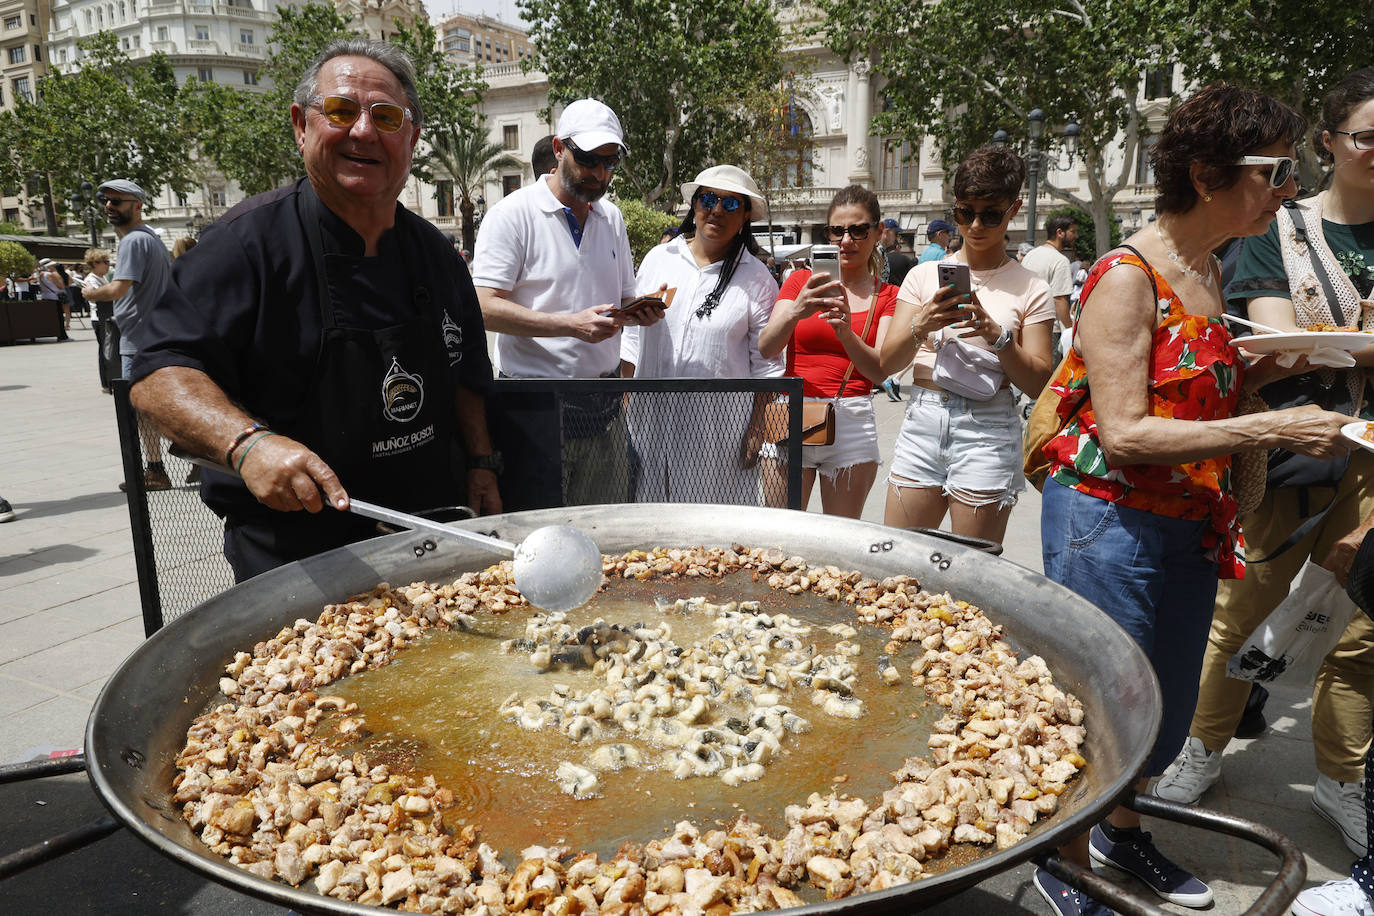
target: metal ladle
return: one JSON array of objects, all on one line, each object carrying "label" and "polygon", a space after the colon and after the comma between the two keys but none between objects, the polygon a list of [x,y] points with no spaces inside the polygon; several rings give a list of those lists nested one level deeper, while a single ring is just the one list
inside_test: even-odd
[{"label": "metal ladle", "polygon": [[[593,540],[581,530],[568,526],[548,526],[534,530],[519,544],[455,527],[350,497],[348,511],[368,518],[475,544],[512,558],[515,585],[530,603],[546,611],[567,611],[584,605],[599,589],[603,577],[601,552]],[[170,453],[196,465],[236,477],[242,476],[225,465],[187,452],[174,446]]]}]

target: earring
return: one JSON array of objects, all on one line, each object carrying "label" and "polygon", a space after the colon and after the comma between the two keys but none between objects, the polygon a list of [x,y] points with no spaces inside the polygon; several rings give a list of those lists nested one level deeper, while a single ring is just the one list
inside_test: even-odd
[{"label": "earring", "polygon": [[1204,196],[1204,201],[1207,202],[1211,202],[1213,198],[1211,194],[1207,194],[1205,195]]}]

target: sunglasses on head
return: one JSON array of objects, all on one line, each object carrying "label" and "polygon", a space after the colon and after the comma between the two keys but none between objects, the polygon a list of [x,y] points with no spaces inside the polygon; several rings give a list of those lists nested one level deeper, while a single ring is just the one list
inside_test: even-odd
[{"label": "sunglasses on head", "polygon": [[705,211],[710,211],[719,203],[727,213],[733,213],[740,209],[743,203],[738,197],[721,195],[710,191],[700,192],[696,199]]},{"label": "sunglasses on head", "polygon": [[984,227],[991,227],[1000,225],[1005,218],[1009,208],[998,209],[992,208],[977,210],[965,207],[955,206],[952,210],[952,216],[956,223],[962,226],[971,226],[975,219],[979,219]]},{"label": "sunglasses on head", "polygon": [[609,171],[616,170],[622,158],[620,152],[604,155],[581,150],[569,140],[564,140],[563,145],[571,154],[579,166],[588,169],[602,167]]},{"label": "sunglasses on head", "polygon": [[1296,164],[1295,159],[1290,157],[1244,156],[1234,164],[1239,166],[1256,165],[1262,166],[1266,165],[1270,166],[1269,185],[1276,189],[1283,187],[1294,175]]},{"label": "sunglasses on head", "polygon": [[[332,125],[344,128],[351,127],[357,120],[364,106],[356,100],[346,97],[332,96],[318,96],[310,103],[318,106],[326,120]],[[408,119],[412,119],[410,109],[389,102],[376,102],[367,106],[372,123],[378,131],[385,133],[394,133],[400,130]]]},{"label": "sunglasses on head", "polygon": [[1366,128],[1354,131],[1336,130],[1331,131],[1336,134],[1345,135],[1350,137],[1354,146],[1358,150],[1367,150],[1374,149],[1374,128]]},{"label": "sunglasses on head", "polygon": [[831,225],[827,226],[827,233],[830,240],[836,242],[841,241],[846,233],[855,241],[865,240],[873,228],[873,223],[865,222],[846,226]]}]

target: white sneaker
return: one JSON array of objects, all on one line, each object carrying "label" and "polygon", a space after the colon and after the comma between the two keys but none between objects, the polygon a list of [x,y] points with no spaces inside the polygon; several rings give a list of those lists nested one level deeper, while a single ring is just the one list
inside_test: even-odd
[{"label": "white sneaker", "polygon": [[1341,881],[1332,881],[1304,891],[1296,898],[1289,911],[1292,916],[1374,916],[1374,907],[1365,893],[1352,878]]},{"label": "white sneaker", "polygon": [[1364,857],[1367,852],[1367,817],[1364,802],[1364,782],[1339,782],[1318,773],[1313,791],[1312,802],[1315,809],[1338,829],[1349,849],[1358,857]]},{"label": "white sneaker", "polygon": [[1183,804],[1195,804],[1206,790],[1215,784],[1220,776],[1223,752],[1208,752],[1199,738],[1189,736],[1186,740],[1182,750],[1177,758],[1157,781],[1151,793],[1161,798]]}]

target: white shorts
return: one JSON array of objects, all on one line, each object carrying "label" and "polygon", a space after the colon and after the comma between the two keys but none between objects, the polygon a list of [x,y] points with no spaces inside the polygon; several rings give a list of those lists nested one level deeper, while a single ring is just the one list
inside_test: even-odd
[{"label": "white shorts", "polygon": [[[802,446],[802,467],[815,470],[823,476],[833,480],[840,472],[852,466],[869,462],[881,464],[877,438],[876,423],[870,395],[835,399],[836,431],[834,443],[828,446]],[[786,457],[774,443],[765,443],[760,452],[761,457],[778,459]],[[807,398],[807,402],[820,403],[830,399]]]},{"label": "white shorts", "polygon": [[897,438],[888,482],[897,486],[940,487],[946,494],[971,505],[984,505],[990,501],[1011,506],[1025,486],[1022,452],[1022,425],[1011,391],[1005,388],[988,401],[975,401],[956,394],[913,386],[902,426]]}]

